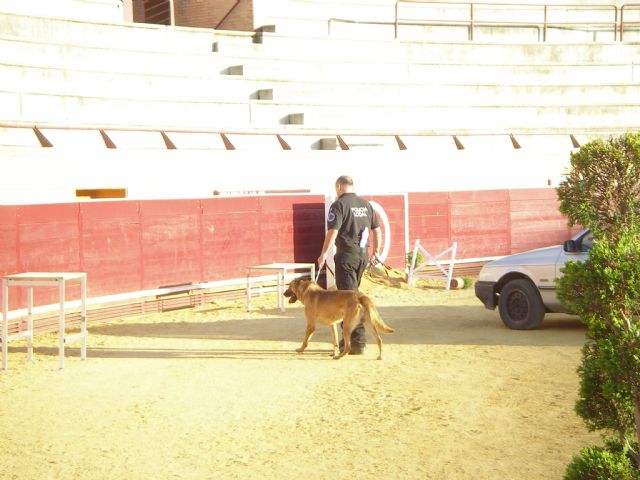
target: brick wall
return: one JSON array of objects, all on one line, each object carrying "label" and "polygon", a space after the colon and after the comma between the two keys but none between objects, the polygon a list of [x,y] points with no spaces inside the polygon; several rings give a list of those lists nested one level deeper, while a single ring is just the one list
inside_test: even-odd
[{"label": "brick wall", "polygon": [[133,21],[141,23],[144,23],[145,19],[144,12],[144,5],[143,0],[131,0],[131,6],[133,18]]},{"label": "brick wall", "polygon": [[253,6],[253,0],[240,0],[240,3],[234,8],[237,0],[174,0],[174,8],[176,25],[183,26],[210,28],[215,28],[230,10],[230,14],[219,28],[226,30],[254,31]]}]

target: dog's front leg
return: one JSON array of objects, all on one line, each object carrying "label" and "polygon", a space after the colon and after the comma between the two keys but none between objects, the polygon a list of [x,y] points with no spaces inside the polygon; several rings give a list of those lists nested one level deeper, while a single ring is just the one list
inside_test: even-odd
[{"label": "dog's front leg", "polygon": [[296,352],[301,353],[305,350],[315,330],[315,325],[311,324],[308,323],[306,329],[305,328],[305,333],[302,344],[300,348],[296,349]]},{"label": "dog's front leg", "polygon": [[333,357],[335,358],[339,356],[339,343],[338,336],[337,323],[334,323],[330,325],[330,326],[333,342]]}]

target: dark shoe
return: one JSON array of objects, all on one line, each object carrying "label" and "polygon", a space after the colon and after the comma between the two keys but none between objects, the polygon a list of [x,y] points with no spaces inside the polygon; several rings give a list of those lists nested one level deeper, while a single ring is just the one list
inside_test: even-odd
[{"label": "dark shoe", "polygon": [[365,354],[366,348],[366,346],[364,345],[360,346],[352,345],[350,350],[349,355],[361,355]]},{"label": "dark shoe", "polygon": [[[360,355],[364,354],[366,349],[366,345],[359,345],[351,344],[351,348],[349,354],[350,355]],[[344,350],[344,341],[340,339],[339,346],[339,350],[341,354]]]}]

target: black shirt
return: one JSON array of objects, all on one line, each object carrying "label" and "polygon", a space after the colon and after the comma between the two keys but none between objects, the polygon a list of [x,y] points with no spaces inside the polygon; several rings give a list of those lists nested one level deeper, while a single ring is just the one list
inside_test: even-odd
[{"label": "black shirt", "polygon": [[331,206],[328,213],[327,222],[328,229],[333,229],[338,230],[336,245],[338,252],[362,253],[368,249],[371,230],[379,227],[378,221],[372,206],[368,201],[358,196],[352,192],[348,192],[341,195]]}]

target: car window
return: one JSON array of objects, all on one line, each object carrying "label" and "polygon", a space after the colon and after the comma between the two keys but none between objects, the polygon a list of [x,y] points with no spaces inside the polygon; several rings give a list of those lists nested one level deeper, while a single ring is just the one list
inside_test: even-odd
[{"label": "car window", "polygon": [[593,235],[591,231],[589,231],[581,238],[581,242],[580,243],[582,252],[587,252],[593,248]]}]

